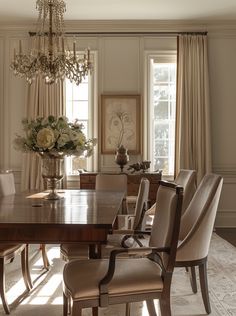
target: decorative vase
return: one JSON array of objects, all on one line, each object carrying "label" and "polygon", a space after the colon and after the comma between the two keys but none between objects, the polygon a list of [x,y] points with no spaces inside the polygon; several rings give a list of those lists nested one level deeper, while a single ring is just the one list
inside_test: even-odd
[{"label": "decorative vase", "polygon": [[47,189],[51,190],[50,191],[49,194],[45,196],[45,199],[53,200],[57,200],[62,198],[61,196],[57,194],[57,185],[59,181],[63,178],[64,174],[64,155],[62,154],[58,154],[58,156],[51,155],[47,153],[41,152],[43,153],[39,153],[39,154],[41,158],[41,166],[42,178],[46,181],[47,185]]},{"label": "decorative vase", "polygon": [[120,167],[122,173],[123,171],[124,165],[126,165],[127,164],[129,160],[129,156],[127,152],[127,150],[122,144],[117,150],[115,157],[115,161]]}]

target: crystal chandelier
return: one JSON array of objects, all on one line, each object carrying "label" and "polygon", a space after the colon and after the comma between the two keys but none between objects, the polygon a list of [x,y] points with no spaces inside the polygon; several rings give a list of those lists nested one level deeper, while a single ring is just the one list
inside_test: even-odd
[{"label": "crystal chandelier", "polygon": [[18,54],[14,49],[14,58],[10,66],[10,67],[14,72],[14,74],[26,78],[27,82],[31,84],[34,79],[40,74],[44,77],[46,83],[51,84],[61,79],[67,78],[79,85],[85,76],[86,77],[92,68],[92,64],[90,60],[90,50],[88,49],[84,52],[83,56],[76,53],[76,44],[74,41],[72,51],[67,50],[65,49],[66,43],[64,28],[64,20],[63,15],[66,10],[66,5],[64,0],[36,0],[36,8],[39,13],[38,17],[36,34],[32,37],[33,43],[30,53],[27,55],[22,52],[22,44],[20,40],[19,45],[19,50]]}]

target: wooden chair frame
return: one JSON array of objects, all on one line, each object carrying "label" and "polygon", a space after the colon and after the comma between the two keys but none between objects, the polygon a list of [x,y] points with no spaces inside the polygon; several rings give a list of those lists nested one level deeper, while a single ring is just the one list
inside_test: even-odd
[{"label": "wooden chair frame", "polygon": [[29,269],[28,260],[28,245],[23,244],[16,250],[9,253],[5,256],[1,256],[0,259],[0,294],[2,301],[3,307],[6,314],[10,314],[10,308],[7,301],[5,291],[5,263],[10,260],[14,259],[15,255],[19,253],[20,251],[21,255],[21,265],[22,273],[24,281],[27,291],[31,290],[33,286],[31,280]]}]

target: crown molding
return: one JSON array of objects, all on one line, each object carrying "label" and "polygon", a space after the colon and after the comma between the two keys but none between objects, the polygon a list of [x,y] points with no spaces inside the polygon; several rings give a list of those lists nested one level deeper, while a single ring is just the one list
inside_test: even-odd
[{"label": "crown molding", "polygon": [[[113,33],[146,33],[155,34],[155,32],[198,32],[208,31],[209,33],[222,32],[236,33],[236,20],[79,20],[73,21],[68,19],[65,23],[66,27],[66,32],[97,33],[104,33],[108,32]],[[36,29],[36,21],[24,23],[20,22],[10,23],[0,23],[0,32],[9,33],[15,32],[27,34],[30,31],[34,32]]]}]

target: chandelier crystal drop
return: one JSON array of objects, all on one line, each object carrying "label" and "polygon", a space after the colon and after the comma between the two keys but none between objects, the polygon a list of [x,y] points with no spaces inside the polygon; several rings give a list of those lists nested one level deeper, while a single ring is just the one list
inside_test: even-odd
[{"label": "chandelier crystal drop", "polygon": [[31,49],[28,55],[23,53],[21,40],[19,43],[19,53],[14,48],[14,58],[10,66],[14,73],[14,74],[26,78],[27,82],[31,84],[34,79],[40,74],[44,77],[46,83],[51,84],[56,82],[60,79],[68,78],[72,82],[74,81],[78,86],[92,69],[92,64],[90,58],[90,52],[89,48],[82,54],[76,53],[76,44],[74,41],[72,51],[64,48],[68,46],[66,42],[64,20],[63,15],[66,10],[66,5],[64,0],[36,0],[36,8],[39,13],[38,17],[36,34],[31,37],[32,41]]}]

